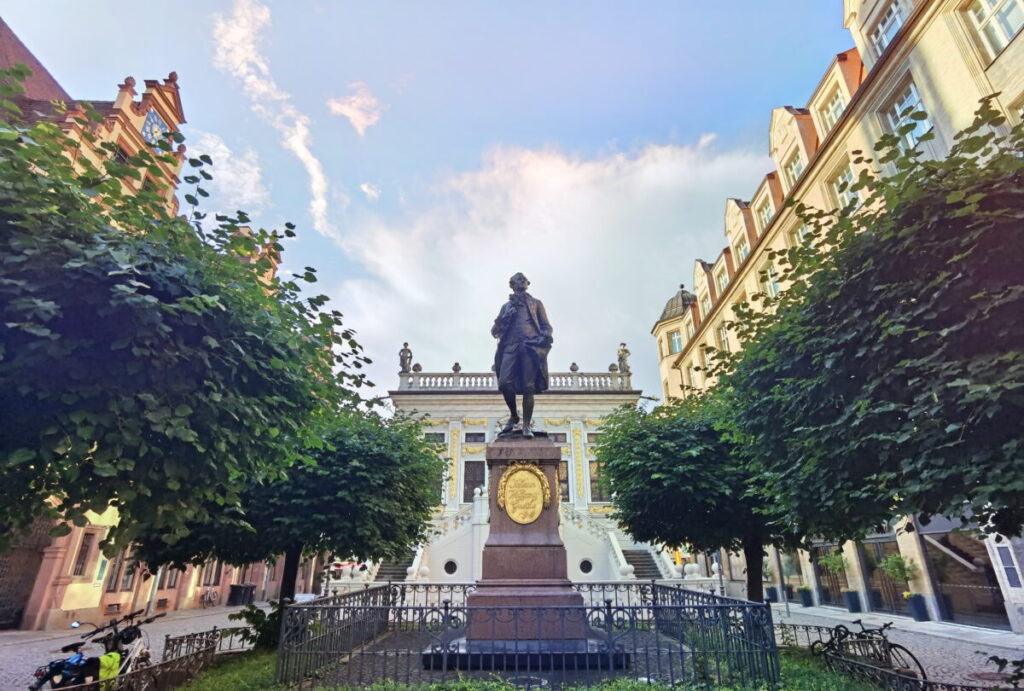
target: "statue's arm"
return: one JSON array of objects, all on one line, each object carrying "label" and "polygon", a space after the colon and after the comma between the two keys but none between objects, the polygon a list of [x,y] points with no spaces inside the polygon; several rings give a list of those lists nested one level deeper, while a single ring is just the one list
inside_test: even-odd
[{"label": "statue's arm", "polygon": [[553,330],[547,316],[546,311],[542,302],[538,300],[537,303],[537,315],[541,332],[546,338],[548,345],[550,345],[553,341]]},{"label": "statue's arm", "polygon": [[493,324],[491,331],[492,336],[497,339],[500,339],[505,330],[507,321],[510,303],[506,303],[501,309]]}]

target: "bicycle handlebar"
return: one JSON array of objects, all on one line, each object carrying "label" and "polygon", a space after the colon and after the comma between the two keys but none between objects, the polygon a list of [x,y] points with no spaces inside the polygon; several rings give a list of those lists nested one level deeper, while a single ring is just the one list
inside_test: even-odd
[{"label": "bicycle handlebar", "polygon": [[115,632],[118,625],[129,621],[145,613],[145,609],[141,609],[124,616],[119,619],[111,619],[109,624],[103,627],[99,627],[81,637],[84,639],[88,639],[103,631],[114,628]]}]

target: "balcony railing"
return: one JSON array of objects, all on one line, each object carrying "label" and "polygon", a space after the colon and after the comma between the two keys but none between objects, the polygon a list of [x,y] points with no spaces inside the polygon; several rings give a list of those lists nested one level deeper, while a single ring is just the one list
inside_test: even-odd
[{"label": "balcony railing", "polygon": [[[399,391],[422,391],[497,392],[497,381],[494,373],[460,372],[432,373],[424,372],[399,373]],[[561,372],[549,374],[549,391],[631,391],[631,373],[609,372],[597,373],[579,372]]]}]

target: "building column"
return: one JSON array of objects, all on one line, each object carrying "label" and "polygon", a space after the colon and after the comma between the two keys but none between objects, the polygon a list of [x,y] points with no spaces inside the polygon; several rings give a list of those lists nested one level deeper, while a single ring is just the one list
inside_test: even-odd
[{"label": "building column", "polygon": [[585,454],[583,420],[570,420],[567,442],[570,448],[571,457],[570,470],[573,476],[573,485],[574,495],[572,504],[578,509],[585,511],[589,502],[589,470]]},{"label": "building column", "polygon": [[449,511],[455,512],[459,510],[462,475],[462,462],[461,458],[462,438],[462,419],[450,419],[448,424],[449,474],[447,497]]},{"label": "building column", "polygon": [[50,610],[59,606],[57,580],[60,576],[66,559],[70,539],[73,533],[53,540],[50,545],[43,549],[43,558],[30,596],[27,602],[20,625],[21,629],[36,630],[44,629]]},{"label": "building column", "polygon": [[853,541],[847,541],[842,546],[842,552],[847,562],[846,575],[849,589],[856,591],[861,605],[861,611],[865,612],[870,611],[870,603],[868,581],[862,557],[857,543]]},{"label": "building column", "polygon": [[809,551],[804,549],[797,549],[797,557],[800,562],[802,575],[804,574],[805,585],[811,589],[812,597],[812,601],[815,605],[820,606],[820,588],[817,571],[811,559],[811,555]]},{"label": "building column", "polygon": [[917,577],[908,584],[912,592],[919,593],[924,596],[930,619],[934,621],[942,621],[933,581],[920,534],[914,528],[913,517],[905,516],[894,528],[898,548],[901,556],[913,562],[917,568]]}]

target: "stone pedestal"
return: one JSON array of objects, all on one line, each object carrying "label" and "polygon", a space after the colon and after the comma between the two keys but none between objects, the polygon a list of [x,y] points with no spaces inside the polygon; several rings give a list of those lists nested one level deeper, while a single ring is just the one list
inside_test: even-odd
[{"label": "stone pedestal", "polygon": [[541,432],[529,440],[516,435],[500,439],[487,446],[486,458],[489,476],[490,533],[482,553],[482,576],[467,600],[469,611],[466,635],[423,650],[423,665],[425,669],[500,670],[575,670],[622,669],[629,666],[632,655],[602,638],[589,637],[583,595],[573,589],[567,575],[567,554],[559,533],[559,504],[557,472],[562,451]]},{"label": "stone pedestal", "polygon": [[[482,577],[467,602],[470,607],[509,608],[505,613],[494,611],[475,613],[468,624],[467,641],[561,641],[570,646],[574,640],[585,650],[586,636],[582,595],[573,589],[567,575],[567,554],[559,533],[559,505],[557,471],[561,455],[560,448],[544,435],[539,434],[530,440],[515,436],[490,443],[486,452],[490,491],[490,533],[482,554]],[[525,607],[563,608],[543,611],[513,610]],[[546,506],[539,503],[544,498],[539,492],[542,485],[547,498]]]}]

